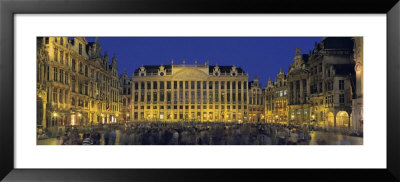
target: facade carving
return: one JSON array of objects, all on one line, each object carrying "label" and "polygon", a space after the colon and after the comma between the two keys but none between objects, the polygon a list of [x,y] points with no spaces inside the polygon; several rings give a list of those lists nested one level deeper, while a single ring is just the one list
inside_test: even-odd
[{"label": "facade carving", "polygon": [[264,101],[264,91],[261,87],[260,82],[259,84],[259,79],[260,78],[256,77],[252,80],[254,81],[249,82],[249,121],[254,122],[258,122],[265,121],[264,108],[265,110]]},{"label": "facade carving", "polygon": [[274,123],[287,124],[288,122],[288,113],[289,109],[288,106],[287,77],[284,72],[282,70],[277,74],[277,78],[275,82],[273,82],[269,79],[267,84],[265,88],[265,121],[269,123]]},{"label": "facade carving", "polygon": [[114,123],[118,122],[121,106],[120,90],[121,90],[118,73],[117,60],[115,56],[111,59],[113,63],[109,64],[109,58],[107,54],[103,57],[100,53],[101,47],[98,43],[98,39],[94,42],[87,42],[85,38],[79,37],[72,38],[64,37],[41,37],[37,39],[37,86],[38,108],[38,127],[43,129],[77,125],[76,126],[104,123]]},{"label": "facade carving", "polygon": [[[319,44],[315,43],[314,49],[307,54],[301,54],[301,49],[296,49],[293,63],[290,65],[286,80],[287,84],[282,84],[284,88],[278,90],[287,90],[287,95],[283,94],[279,102],[284,103],[287,99],[288,107],[288,113],[286,121],[277,118],[286,118],[280,115],[284,109],[276,109],[277,105],[276,98],[281,95],[275,90],[277,89],[276,82],[269,82],[266,88],[266,93],[265,97],[266,103],[266,121],[298,125],[310,125],[331,128],[361,128],[360,124],[362,120],[362,109],[359,107],[357,115],[358,126],[354,126],[356,122],[353,122],[353,112],[355,108],[354,104],[362,107],[362,99],[359,99],[361,104],[353,99],[362,97],[362,68],[354,62],[362,62],[362,55],[354,52],[362,52],[362,38],[332,37],[334,38],[325,38]],[[278,73],[278,81],[285,83],[283,73],[280,77]],[[280,105],[285,108],[285,104]],[[359,73],[356,74],[357,70],[359,69]],[[361,94],[353,94],[357,92]]]},{"label": "facade carving", "polygon": [[203,65],[193,64],[174,64],[172,60],[170,65],[145,65],[135,70],[132,79],[132,102],[133,108],[131,112],[133,121],[226,121],[248,121],[248,74],[241,69],[234,66],[213,66],[209,65],[208,61]]}]

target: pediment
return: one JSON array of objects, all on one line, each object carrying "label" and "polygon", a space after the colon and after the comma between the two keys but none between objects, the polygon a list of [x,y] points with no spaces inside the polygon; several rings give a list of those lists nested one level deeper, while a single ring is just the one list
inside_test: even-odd
[{"label": "pediment", "polygon": [[201,71],[195,69],[187,68],[189,69],[185,69],[181,70],[173,75],[172,76],[174,80],[206,80],[208,77],[208,75]]}]

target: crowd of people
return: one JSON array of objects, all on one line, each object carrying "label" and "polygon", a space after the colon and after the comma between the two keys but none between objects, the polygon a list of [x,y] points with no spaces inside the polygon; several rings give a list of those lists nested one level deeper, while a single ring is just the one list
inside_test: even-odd
[{"label": "crowd of people", "polygon": [[[65,128],[65,130],[57,132],[56,145],[309,145],[314,131],[319,131],[323,133],[328,133],[341,134],[345,139],[347,135],[351,135],[350,131],[337,130],[329,131],[325,128],[319,128],[271,123],[245,123],[223,122],[136,122],[117,125],[105,125],[77,126]],[[318,145],[331,144],[328,142],[336,140],[335,135],[326,135],[329,136],[322,139],[318,138],[311,144],[320,144]],[[349,144],[349,140],[342,140],[339,144]],[[41,135],[38,135],[38,139],[47,139]]]},{"label": "crowd of people", "polygon": [[71,127],[66,129],[62,134],[57,136],[57,140],[56,144],[61,145],[153,145],[297,145],[308,145],[311,139],[310,128],[288,125],[261,123],[238,123],[216,122],[137,122],[133,123],[120,125],[104,125],[84,127]]}]

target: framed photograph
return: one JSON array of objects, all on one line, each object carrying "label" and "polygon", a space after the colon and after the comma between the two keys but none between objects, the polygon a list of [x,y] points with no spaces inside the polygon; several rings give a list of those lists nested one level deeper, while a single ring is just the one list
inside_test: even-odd
[{"label": "framed photograph", "polygon": [[89,1],[71,2],[57,1],[1,2],[1,104],[0,114],[1,144],[1,178],[5,181],[155,181],[168,179],[175,181],[218,181],[227,177],[244,180],[262,179],[318,181],[357,180],[400,181],[398,139],[398,90],[399,28],[400,6],[396,0],[383,3],[369,1],[291,2],[220,2],[163,2],[159,1],[137,2],[103,0],[96,2]]}]

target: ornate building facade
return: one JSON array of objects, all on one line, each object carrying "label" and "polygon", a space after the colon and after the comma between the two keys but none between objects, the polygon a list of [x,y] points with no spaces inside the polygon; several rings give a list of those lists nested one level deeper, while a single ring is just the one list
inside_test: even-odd
[{"label": "ornate building facade", "polygon": [[248,75],[243,69],[233,66],[210,66],[207,61],[203,66],[196,63],[192,65],[186,64],[184,60],[182,64],[174,64],[172,60],[171,65],[145,65],[135,70],[132,79],[132,100],[133,108],[131,111],[131,121],[216,121],[247,121],[248,113]]},{"label": "ornate building facade", "polygon": [[269,123],[274,123],[287,124],[288,120],[288,113],[289,109],[288,108],[287,83],[287,79],[285,73],[280,70],[281,71],[277,74],[277,78],[275,82],[273,82],[269,79],[267,84],[265,88],[265,121]]},{"label": "ornate building facade", "polygon": [[289,110],[289,123],[299,125],[314,125],[328,127],[339,127],[350,128],[352,125],[352,101],[355,88],[355,77],[353,55],[353,42],[351,38],[341,37],[333,37],[331,38],[325,38],[319,44],[315,44],[314,50],[308,54],[300,54],[300,50],[296,50],[296,54],[294,59],[294,63],[290,66],[288,74]]},{"label": "ornate building facade", "polygon": [[264,91],[261,87],[258,77],[256,77],[252,80],[254,81],[249,82],[249,107],[248,105],[249,111],[249,121],[254,122],[258,122],[263,121],[265,120],[264,115],[265,114],[264,111],[265,108],[264,103]]},{"label": "ornate building facade", "polygon": [[72,38],[64,37],[41,37],[37,39],[37,70],[38,128],[55,128],[64,126],[79,125],[84,125],[116,122],[121,109],[120,92],[121,88],[118,76],[117,60],[115,56],[111,59],[113,63],[109,64],[109,55],[101,56],[100,52],[101,48],[97,40],[94,42],[87,42],[85,38],[79,37]]},{"label": "ornate building facade", "polygon": [[132,88],[131,79],[128,75],[126,71],[124,71],[124,72],[120,77],[120,83],[122,88],[121,91],[120,96],[121,94],[122,107],[121,111],[123,120],[126,122],[130,121],[131,119],[131,117],[130,112],[132,108],[132,101],[131,103],[132,98],[132,94],[131,90]]}]

